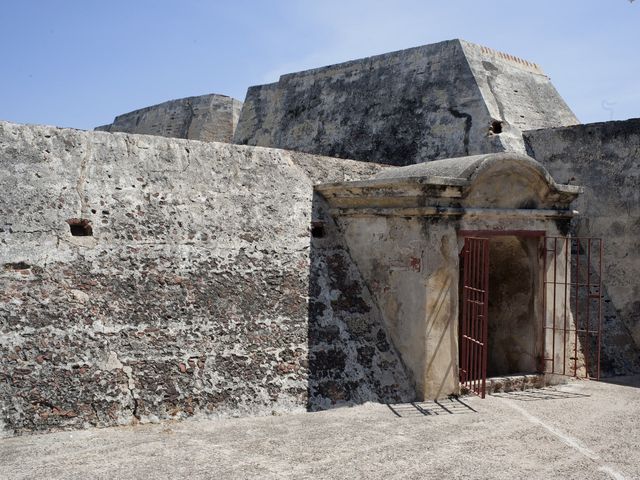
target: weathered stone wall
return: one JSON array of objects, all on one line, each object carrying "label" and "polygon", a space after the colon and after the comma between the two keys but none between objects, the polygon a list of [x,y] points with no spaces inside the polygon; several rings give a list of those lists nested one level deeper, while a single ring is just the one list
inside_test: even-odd
[{"label": "weathered stone wall", "polygon": [[[568,225],[572,212],[568,205],[580,191],[578,187],[557,185],[540,164],[523,155],[501,154],[451,159],[383,170],[370,180],[327,185],[317,187],[332,207],[346,243],[381,312],[392,339],[413,378],[419,399],[436,399],[459,393],[458,345],[460,264],[458,259],[465,240],[459,231],[495,232],[521,231],[557,233]],[[517,321],[528,326],[518,332],[528,336],[519,342],[530,345],[525,370],[535,371],[542,362],[541,313],[541,290],[535,287],[541,278],[533,272],[541,261],[538,257],[539,238],[525,241],[529,247],[529,257],[523,261],[536,265],[525,280],[530,288],[526,305],[504,305],[511,314],[509,325]],[[501,338],[493,338],[493,348],[502,349]],[[510,278],[518,290],[527,286]],[[498,328],[505,328],[505,321]]]},{"label": "weathered stone wall", "polygon": [[331,156],[399,165],[406,165],[437,159],[484,153],[508,151],[524,153],[521,130],[575,124],[577,120],[540,68],[529,62],[460,40],[452,40],[282,76],[277,83],[252,87],[248,91],[234,138],[234,143],[284,148]]},{"label": "weathered stone wall", "polygon": [[400,360],[393,339],[382,318],[382,314],[369,289],[371,285],[364,280],[352,258],[353,253],[349,251],[338,226],[329,214],[326,202],[319,194],[314,197],[314,225],[321,225],[325,232],[318,237],[311,237],[311,274],[309,288],[309,405],[312,410],[327,408],[336,403],[361,403],[365,401],[378,400],[392,401],[397,400],[410,401],[415,399],[417,390],[410,374]]},{"label": "weathered stone wall", "polygon": [[[313,209],[313,183],[364,178],[381,169],[378,165],[332,159],[278,150],[144,136],[16,125],[2,122],[0,126],[0,430],[6,434],[46,429],[112,425],[200,414],[227,415],[261,414],[366,401],[411,400],[414,391],[379,319],[379,313],[345,247],[334,236],[317,198]],[[310,239],[311,216],[324,223],[325,237]]]},{"label": "weathered stone wall", "polygon": [[603,281],[609,296],[605,305],[603,342],[605,359],[605,369],[612,373],[627,373],[640,370],[640,357],[637,347],[640,342],[640,228],[640,119],[626,121],[598,123],[562,128],[528,131],[523,134],[529,154],[542,163],[558,181],[585,186],[585,192],[575,204],[581,214],[576,225],[576,233],[581,236],[603,237],[604,241],[604,266]]},{"label": "weathered stone wall", "polygon": [[134,133],[207,141],[231,142],[238,120],[242,106],[242,102],[224,95],[211,94],[174,100],[137,110],[117,116],[112,124],[96,127],[100,131]]},{"label": "weathered stone wall", "polygon": [[512,152],[525,153],[521,132],[526,130],[579,124],[578,120],[543,71],[537,64],[501,52],[460,40],[467,61],[474,75],[474,79],[491,118],[500,121],[502,130],[500,139],[505,151]]}]

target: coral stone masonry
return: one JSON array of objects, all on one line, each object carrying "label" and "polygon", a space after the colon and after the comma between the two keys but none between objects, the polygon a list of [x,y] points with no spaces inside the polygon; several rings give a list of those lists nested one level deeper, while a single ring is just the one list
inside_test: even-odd
[{"label": "coral stone masonry", "polygon": [[460,40],[452,40],[306,71],[283,75],[277,83],[252,87],[248,90],[234,138],[235,143],[283,148],[339,157],[399,165],[407,165],[431,160],[505,151],[525,152],[521,132],[525,130],[578,124],[577,119],[539,67],[533,63]]},{"label": "coral stone masonry", "polygon": [[[380,166],[269,149],[137,135],[115,134],[0,123],[0,296],[1,422],[3,432],[114,425],[199,414],[242,415],[324,408],[349,402],[409,400],[413,394],[403,366],[378,319],[378,312],[346,250],[335,237],[330,222],[326,221],[327,237],[313,240],[310,233],[313,211],[313,184],[319,182],[362,179],[380,170]],[[73,233],[84,224],[91,227],[91,235]]]},{"label": "coral stone masonry", "polygon": [[170,101],[117,116],[112,124],[96,127],[100,131],[132,133],[208,141],[230,142],[233,137],[243,103],[228,96],[212,94]]},{"label": "coral stone masonry", "polygon": [[282,76],[277,83],[249,88],[245,102],[214,94],[175,100],[121,115],[110,125],[87,131],[0,122],[0,435],[153,422],[188,417],[266,415],[319,410],[368,402],[391,403],[441,399],[470,392],[483,396],[497,385],[543,385],[572,377],[593,377],[640,373],[640,244],[640,124],[638,120],[581,125],[537,64],[461,40],[452,40]]}]

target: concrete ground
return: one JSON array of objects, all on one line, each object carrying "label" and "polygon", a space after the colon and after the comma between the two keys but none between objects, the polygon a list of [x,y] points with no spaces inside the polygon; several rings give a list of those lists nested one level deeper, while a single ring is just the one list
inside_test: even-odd
[{"label": "concrete ground", "polygon": [[274,417],[174,422],[162,424],[35,435],[0,439],[0,477],[8,479],[134,478],[141,479],[187,478],[191,479],[280,478],[366,478],[403,479],[407,478],[514,479],[639,479],[640,472],[640,376],[622,379],[630,386],[583,381],[546,389],[495,395],[483,400],[471,397],[434,403],[406,404],[390,406],[371,404],[323,412]]}]

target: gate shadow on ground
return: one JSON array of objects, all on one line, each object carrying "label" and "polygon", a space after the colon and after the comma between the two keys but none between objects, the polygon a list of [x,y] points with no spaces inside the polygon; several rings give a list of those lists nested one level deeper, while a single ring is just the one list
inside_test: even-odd
[{"label": "gate shadow on ground", "polygon": [[390,411],[396,416],[401,418],[416,417],[422,417],[466,414],[478,412],[459,398],[453,397],[449,399],[437,401],[415,402],[406,403],[386,404]]},{"label": "gate shadow on ground", "polygon": [[592,395],[580,393],[563,391],[552,387],[546,387],[548,388],[543,388],[527,390],[507,392],[501,392],[491,393],[490,395],[494,397],[505,398],[522,401],[534,401],[551,400],[575,398],[585,397],[589,397]]}]

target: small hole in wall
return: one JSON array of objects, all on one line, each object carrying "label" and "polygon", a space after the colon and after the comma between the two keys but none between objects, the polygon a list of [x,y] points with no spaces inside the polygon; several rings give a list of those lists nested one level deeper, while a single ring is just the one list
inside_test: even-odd
[{"label": "small hole in wall", "polygon": [[318,221],[314,221],[311,225],[311,234],[313,238],[321,238],[325,237],[325,226],[324,222]]},{"label": "small hole in wall", "polygon": [[69,225],[71,234],[73,236],[92,236],[93,234],[92,228],[89,220],[85,219],[81,219],[74,218],[66,221]]},{"label": "small hole in wall", "polygon": [[23,261],[18,261],[20,262],[8,263],[4,264],[5,271],[6,270],[26,270],[31,269],[31,265]]},{"label": "small hole in wall", "polygon": [[498,134],[502,133],[502,122],[497,120],[493,120],[491,124],[489,129],[489,133],[492,134]]}]

